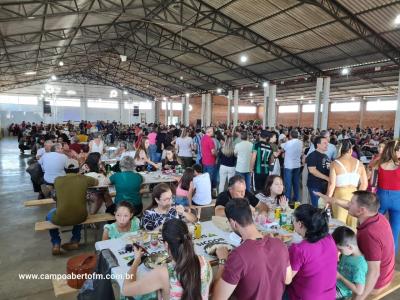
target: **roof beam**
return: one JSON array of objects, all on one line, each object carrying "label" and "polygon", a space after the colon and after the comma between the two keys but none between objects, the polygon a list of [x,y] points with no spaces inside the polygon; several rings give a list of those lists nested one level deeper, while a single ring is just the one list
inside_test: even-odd
[{"label": "roof beam", "polygon": [[346,7],[339,3],[335,0],[301,0],[307,3],[315,5],[321,8],[327,13],[333,17],[344,26],[351,31],[356,34],[380,53],[384,55],[395,63],[395,64],[400,65],[400,51],[397,49],[365,23],[351,13]]}]

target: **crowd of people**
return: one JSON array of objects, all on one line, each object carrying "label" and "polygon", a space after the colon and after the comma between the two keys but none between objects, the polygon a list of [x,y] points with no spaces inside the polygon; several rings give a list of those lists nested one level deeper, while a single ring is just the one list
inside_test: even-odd
[{"label": "crowd of people", "polygon": [[[336,299],[350,297],[363,299],[387,286],[393,278],[400,228],[400,142],[393,139],[393,131],[380,128],[343,128],[324,130],[284,127],[264,128],[250,121],[235,127],[224,124],[201,128],[156,124],[138,124],[129,126],[101,121],[89,127],[90,122],[81,122],[78,126],[71,123],[60,125],[29,124],[19,125],[21,138],[34,139],[35,159],[28,168],[36,191],[43,197],[55,192],[57,208],[49,212],[47,219],[58,225],[74,225],[71,241],[62,245],[57,229],[50,231],[53,255],[79,247],[81,223],[88,215],[87,202],[91,203],[88,213],[95,213],[102,210],[116,214],[116,222],[105,226],[103,239],[118,238],[124,233],[142,228],[149,230],[160,229],[172,262],[138,279],[133,275],[125,281],[123,292],[127,297],[146,294],[159,290],[165,299],[207,299],[211,290],[213,299],[227,299],[233,295],[238,299]],[[215,216],[226,217],[232,230],[242,238],[242,244],[229,253],[225,248],[217,248],[219,267],[212,286],[212,271],[205,258],[195,254],[187,224],[197,220],[191,209],[195,205],[207,205],[216,197]],[[278,239],[260,234],[255,223],[256,218],[268,216],[277,206],[291,215],[294,229],[302,238],[301,242],[287,247]],[[136,171],[173,170],[181,167],[184,171],[175,185],[160,184],[152,187],[152,205],[144,208],[140,191],[144,178]],[[119,145],[111,156],[119,161],[113,168],[101,161],[109,145]],[[129,272],[136,276],[143,252],[135,248],[135,259]],[[114,184],[117,196],[112,200],[107,189],[88,189],[92,186]],[[328,222],[330,216],[345,223],[330,235]],[[294,209],[296,201],[303,203]]]}]

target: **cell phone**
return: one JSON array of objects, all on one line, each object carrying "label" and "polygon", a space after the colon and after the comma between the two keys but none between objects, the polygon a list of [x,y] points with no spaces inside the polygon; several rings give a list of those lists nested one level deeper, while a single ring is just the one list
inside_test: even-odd
[{"label": "cell phone", "polygon": [[[135,259],[136,258],[131,259],[127,264],[127,266],[131,266],[133,263]],[[143,263],[143,261],[149,256],[145,254],[146,255],[143,255],[141,259],[141,263]]]}]

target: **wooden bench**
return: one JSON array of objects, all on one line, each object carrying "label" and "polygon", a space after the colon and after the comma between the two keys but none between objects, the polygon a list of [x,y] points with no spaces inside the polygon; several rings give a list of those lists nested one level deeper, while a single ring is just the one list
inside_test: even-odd
[{"label": "wooden bench", "polygon": [[198,220],[200,220],[202,209],[207,208],[214,208],[216,203],[216,199],[213,199],[211,203],[207,205],[197,206],[198,205],[193,205],[191,206],[197,210],[197,214],[196,215]]},{"label": "wooden bench", "polygon": [[395,290],[400,289],[400,271],[395,271],[394,277],[392,281],[389,286],[382,290],[379,294],[375,295],[371,295],[367,297],[367,300],[379,300],[395,291]]},{"label": "wooden bench", "polygon": [[[114,215],[107,213],[103,213],[105,214],[99,214],[89,215],[85,221],[80,224],[83,225],[84,233],[84,239],[85,245],[87,242],[87,225],[116,220]],[[63,227],[61,226],[56,225],[49,221],[41,221],[35,223],[35,231],[41,231],[59,228]]]},{"label": "wooden bench", "polygon": [[52,198],[45,198],[47,199],[33,200],[29,200],[24,202],[24,206],[27,207],[38,206],[45,205],[54,204],[57,202]]},{"label": "wooden bench", "polygon": [[64,279],[52,279],[52,282],[54,293],[56,297],[73,294],[74,293],[78,294],[79,290],[80,289],[75,289],[68,286],[67,281]]}]

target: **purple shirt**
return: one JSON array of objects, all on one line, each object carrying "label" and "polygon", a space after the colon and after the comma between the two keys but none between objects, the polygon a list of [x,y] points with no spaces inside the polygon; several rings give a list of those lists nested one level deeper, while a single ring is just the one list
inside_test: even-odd
[{"label": "purple shirt", "polygon": [[284,291],[285,285],[286,270],[289,265],[289,256],[287,248],[280,239],[265,237],[260,240],[246,240],[229,254],[222,276],[222,279],[226,282],[233,285],[237,285],[234,294],[238,300],[281,300]]},{"label": "purple shirt", "polygon": [[293,271],[297,271],[297,273],[288,289],[290,299],[295,300],[299,299],[304,300],[334,300],[336,295],[336,283],[337,265],[338,257],[336,245],[331,235],[329,235],[315,243],[311,243],[304,240],[297,244],[292,244],[289,249],[290,260]]}]

